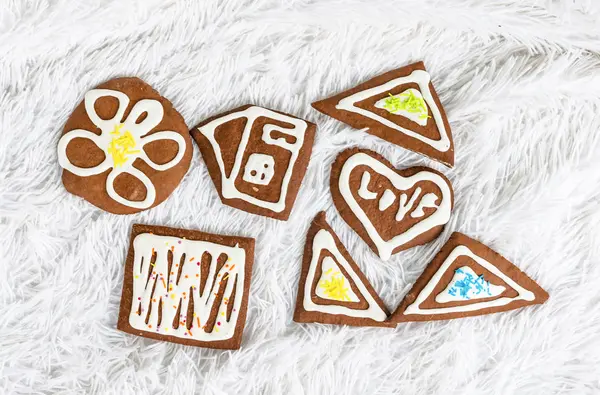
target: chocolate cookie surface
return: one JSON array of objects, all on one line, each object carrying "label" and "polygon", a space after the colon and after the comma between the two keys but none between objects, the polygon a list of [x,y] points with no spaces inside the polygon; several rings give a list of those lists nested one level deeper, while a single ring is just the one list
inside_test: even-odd
[{"label": "chocolate cookie surface", "polygon": [[383,260],[389,259],[391,255],[406,249],[429,242],[439,235],[450,218],[453,206],[453,191],[450,181],[441,173],[433,169],[425,167],[415,167],[399,170],[394,168],[392,164],[376,152],[364,149],[352,148],[340,153],[332,166],[330,184],[333,201],[341,216]]},{"label": "chocolate cookie surface", "polygon": [[131,214],[156,206],[165,200],[179,184],[189,167],[193,150],[187,127],[183,119],[170,102],[141,80],[137,78],[117,78],[102,84],[86,93],[84,99],[75,109],[66,124],[58,146],[58,162],[63,168],[62,182],[68,191],[85,199],[103,210],[117,214]]},{"label": "chocolate cookie surface", "polygon": [[294,317],[294,321],[301,323],[316,322],[330,324],[360,326],[377,326],[388,327],[393,326],[388,319],[389,312],[367,279],[327,222],[324,212],[320,212],[313,221],[307,234]]},{"label": "chocolate cookie surface", "polygon": [[192,135],[199,147],[211,177],[224,204],[252,213],[280,220],[288,219],[308,165],[315,135],[316,125],[293,116],[257,106],[246,105],[208,119],[191,130]]},{"label": "chocolate cookie surface", "polygon": [[548,293],[507,259],[483,244],[463,234],[455,232],[417,280],[390,319],[395,322],[442,320],[488,314],[520,308],[525,306],[544,303],[548,298]]},{"label": "chocolate cookie surface", "polygon": [[367,133],[374,135],[397,145],[425,155],[450,167],[454,165],[454,146],[450,126],[440,100],[431,82],[431,78],[422,61],[382,74],[348,90],[326,99],[313,103],[312,107],[357,129],[366,129]]},{"label": "chocolate cookie surface", "polygon": [[118,323],[118,329],[134,335],[193,346],[223,349],[236,349],[240,347],[246,316],[254,253],[254,239],[211,234],[198,231],[135,224],[132,229],[130,245],[125,265],[123,286]]}]

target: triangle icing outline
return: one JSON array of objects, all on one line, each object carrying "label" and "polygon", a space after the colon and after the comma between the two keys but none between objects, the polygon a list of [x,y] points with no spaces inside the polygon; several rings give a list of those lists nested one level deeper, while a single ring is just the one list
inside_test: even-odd
[{"label": "triangle icing outline", "polygon": [[[466,245],[458,245],[452,251],[418,295],[414,302],[406,307],[402,314],[405,315],[415,315],[413,314],[426,315],[461,313],[479,310],[486,308],[499,307],[504,306],[514,301],[520,300],[531,301],[535,301],[535,294],[516,283],[512,278],[505,274],[494,265],[474,253]],[[457,258],[463,255],[468,256],[474,260],[480,265],[504,281],[519,294],[515,298],[503,297],[497,299],[458,306],[454,306],[438,308],[422,309],[418,306],[428,298],[435,288],[443,275]]]},{"label": "triangle icing outline", "polygon": [[[335,106],[336,109],[343,110],[355,113],[371,119],[387,127],[398,131],[408,136],[416,139],[430,146],[434,149],[440,152],[447,152],[451,147],[450,137],[444,123],[444,119],[440,110],[435,102],[429,86],[431,78],[428,72],[424,70],[414,70],[410,75],[392,79],[380,85],[357,92],[349,96],[342,98]],[[385,118],[375,113],[356,106],[355,104],[359,102],[393,89],[396,87],[408,83],[414,83],[418,84],[420,93],[431,112],[433,119],[440,134],[440,140],[435,140],[427,137],[408,129],[404,128]]]},{"label": "triangle icing outline", "polygon": [[[317,312],[336,315],[341,314],[355,318],[371,319],[380,322],[384,322],[388,316],[386,312],[379,306],[357,274],[340,252],[336,245],[335,240],[331,233],[325,229],[320,229],[315,235],[312,242],[312,254],[308,272],[304,285],[304,296],[302,302],[303,307],[305,311]],[[360,310],[338,305],[326,305],[314,303],[311,297],[311,288],[315,278],[319,258],[323,249],[325,249],[331,253],[348,274],[360,292],[359,298],[367,301],[369,308]]]}]

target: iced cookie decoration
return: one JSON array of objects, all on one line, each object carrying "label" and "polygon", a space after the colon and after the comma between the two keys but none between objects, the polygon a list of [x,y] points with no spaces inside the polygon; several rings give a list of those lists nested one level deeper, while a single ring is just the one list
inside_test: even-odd
[{"label": "iced cookie decoration", "polygon": [[69,192],[82,197],[103,210],[117,214],[131,214],[156,206],[165,200],[178,185],[189,167],[192,155],[191,140],[185,122],[169,101],[161,96],[147,84],[138,78],[119,78],[107,82],[86,93],[83,102],[78,105],[66,123],[63,134],[58,144],[58,160],[63,169],[63,183]]},{"label": "iced cookie decoration", "polygon": [[207,120],[190,131],[199,146],[203,157],[223,203],[248,212],[282,220],[288,219],[310,159],[316,126],[304,120],[282,113],[256,106],[246,105]]},{"label": "iced cookie decoration", "polygon": [[415,167],[399,170],[379,154],[369,150],[355,148],[344,151],[338,155],[332,167],[330,182],[331,191],[334,203],[343,218],[383,260],[389,259],[394,253],[429,242],[439,235],[450,218],[453,205],[453,191],[449,180],[439,172],[426,167]]},{"label": "iced cookie decoration", "polygon": [[525,306],[544,303],[548,298],[548,294],[542,288],[510,262],[500,255],[483,244],[460,233],[453,233],[448,241],[417,280],[392,317],[392,322],[442,320],[487,314],[516,309]]},{"label": "iced cookie decoration", "polygon": [[410,150],[420,153],[451,167],[454,163],[454,149],[450,126],[443,108],[431,82],[431,77],[425,69],[423,62],[419,62],[383,74],[346,91],[324,100],[311,104],[314,108],[355,128],[364,129],[371,134]]},{"label": "iced cookie decoration", "polygon": [[325,213],[321,212],[314,219],[308,232],[303,259],[302,268],[294,317],[294,321],[302,323],[315,322],[330,324],[341,324],[359,326],[389,326],[393,325],[387,320],[389,314],[385,306],[338,238],[326,221]]},{"label": "iced cookie decoration", "polygon": [[118,324],[118,329],[138,336],[194,346],[223,349],[236,349],[240,347],[246,316],[254,250],[254,239],[239,237],[222,236],[195,231],[135,224],[133,228],[129,250],[125,266],[123,287]]}]

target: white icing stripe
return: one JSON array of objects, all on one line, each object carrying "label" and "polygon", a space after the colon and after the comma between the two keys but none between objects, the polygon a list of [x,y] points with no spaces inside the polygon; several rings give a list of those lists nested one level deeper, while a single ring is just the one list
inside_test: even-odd
[{"label": "white icing stripe", "polygon": [[[333,236],[326,229],[320,229],[314,237],[312,248],[312,256],[304,289],[304,293],[303,306],[306,311],[314,311],[331,314],[341,314],[352,317],[361,318],[369,318],[381,322],[385,321],[387,315],[379,306],[375,301],[361,280],[343,256],[336,246]],[[332,253],[336,260],[343,268],[350,277],[358,289],[360,296],[367,301],[369,307],[366,309],[352,309],[345,306],[333,305],[324,305],[316,304],[312,301],[311,294],[311,289],[315,278],[315,274],[322,250],[326,250]]]},{"label": "white icing stripe", "polygon": [[369,172],[365,171],[362,175],[360,187],[358,191],[358,195],[362,198],[366,200],[371,200],[376,198],[377,194],[373,192],[368,190],[368,186],[370,181],[370,176]]},{"label": "white icing stripe", "polygon": [[[434,100],[429,87],[430,80],[430,76],[426,71],[420,70],[415,70],[410,75],[393,79],[381,85],[361,91],[340,100],[335,109],[345,110],[362,115],[409,136],[417,139],[429,145],[440,152],[445,152],[449,150],[450,146],[450,140],[444,124],[442,115]],[[433,118],[440,133],[440,140],[434,140],[408,129],[402,127],[389,120],[355,105],[357,103],[382,93],[390,91],[396,87],[408,83],[418,83],[420,91],[427,105],[431,110]]]},{"label": "white icing stripe", "polygon": [[[392,169],[366,153],[358,152],[346,160],[340,173],[338,185],[342,196],[354,214],[365,228],[369,236],[376,246],[379,256],[384,260],[389,259],[394,249],[401,245],[405,244],[422,234],[437,226],[446,224],[450,217],[452,205],[450,187],[442,177],[436,173],[425,171],[421,171],[409,177],[402,177]],[[408,190],[418,182],[427,181],[435,183],[442,193],[440,204],[433,214],[409,228],[405,232],[395,236],[389,240],[383,240],[364,211],[354,198],[349,183],[351,173],[354,168],[363,165],[368,166],[374,171],[388,178],[394,187],[400,190]]]},{"label": "white icing stripe", "polygon": [[[492,264],[474,253],[466,245],[460,245],[455,247],[428,283],[421,291],[414,302],[406,308],[403,314],[406,315],[417,314],[422,315],[458,313],[475,311],[487,308],[503,306],[513,301],[521,300],[532,301],[535,299],[535,295],[530,291],[522,287]],[[419,307],[431,294],[441,279],[444,274],[456,259],[461,256],[467,256],[475,260],[477,263],[496,276],[500,278],[519,294],[514,298],[504,297],[489,301],[479,302],[461,306],[426,309],[422,309]]]},{"label": "white icing stripe", "polygon": [[[132,327],[145,332],[156,332],[161,334],[202,341],[213,341],[230,339],[234,334],[244,294],[246,255],[245,250],[239,246],[231,247],[205,241],[197,241],[145,233],[137,236],[134,240],[133,287],[132,304],[129,321]],[[207,334],[202,327],[207,324],[221,283],[226,278],[227,282],[221,303],[218,308],[217,317],[213,331]],[[208,278],[200,296],[200,280],[207,274],[202,272],[201,258],[206,251],[211,255]],[[186,322],[190,296],[193,296],[194,306],[193,322],[189,331]],[[229,260],[216,274],[217,260],[221,254],[226,254]],[[226,320],[228,304],[234,291],[235,283],[235,297],[229,322]],[[179,328],[175,329],[172,324],[180,304]],[[171,272],[168,268],[168,253],[170,249],[173,255]],[[162,300],[162,318],[158,327],[159,316],[158,311]],[[157,255],[154,264],[150,263],[154,251]],[[182,268],[178,266],[184,254],[185,258]],[[151,308],[148,324],[145,322],[148,312]],[[176,279],[180,269],[181,273],[178,283]],[[137,312],[141,304],[141,315]]]},{"label": "white icing stripe", "polygon": [[[303,120],[285,115],[261,107],[253,106],[244,110],[235,112],[216,119],[197,129],[210,141],[221,173],[221,188],[223,197],[227,199],[240,199],[257,206],[276,212],[281,212],[285,210],[287,192],[294,167],[303,143],[308,124]],[[262,139],[266,144],[275,145],[290,151],[291,157],[284,175],[278,202],[271,202],[262,200],[239,191],[234,184],[241,169],[242,162],[250,136],[253,124],[260,116],[291,124],[294,128],[286,128],[271,124],[265,125],[262,132]],[[243,117],[248,118],[238,148],[232,170],[229,177],[226,176],[224,163],[219,145],[215,137],[215,131],[221,125]],[[295,137],[295,143],[289,143],[282,137],[275,139],[270,136],[274,131]],[[258,163],[254,160],[246,165],[254,166]],[[249,176],[244,180],[255,183]],[[249,174],[256,169],[250,169]],[[274,163],[274,167],[279,166]]]},{"label": "white icing stripe", "polygon": [[[86,93],[84,101],[87,114],[90,119],[101,131],[100,135],[84,130],[78,129],[70,131],[61,137],[58,144],[58,159],[61,166],[68,171],[81,177],[86,177],[102,173],[112,168],[106,179],[106,192],[114,200],[123,205],[134,208],[143,209],[150,207],[154,203],[156,195],[156,189],[148,176],[133,166],[135,160],[139,158],[155,170],[162,171],[170,169],[182,160],[186,147],[186,140],[179,134],[172,131],[164,131],[145,136],[162,121],[164,111],[160,101],[145,99],[137,102],[124,122],[121,121],[130,101],[128,96],[122,92],[103,89],[95,89]],[[67,156],[66,152],[68,144],[75,138],[89,139],[104,152],[105,158],[103,162],[96,166],[89,168],[82,168],[74,165]],[[138,179],[144,186],[146,190],[146,198],[142,201],[132,201],[121,196],[115,191],[114,186],[115,179],[122,173],[126,173]],[[145,144],[161,140],[168,140],[175,141],[178,146],[178,151],[174,159],[164,164],[158,164],[152,161],[146,154],[143,148]],[[119,107],[114,117],[106,121],[97,114],[94,106],[97,100],[104,97],[114,97],[118,99]],[[144,113],[148,115],[139,123],[135,122]]]}]

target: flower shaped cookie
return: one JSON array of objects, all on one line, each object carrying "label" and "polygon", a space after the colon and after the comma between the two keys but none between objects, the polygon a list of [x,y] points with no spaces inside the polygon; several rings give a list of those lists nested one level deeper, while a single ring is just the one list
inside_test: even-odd
[{"label": "flower shaped cookie", "polygon": [[[186,149],[186,141],[182,135],[174,131],[160,131],[151,134],[147,134],[160,123],[164,115],[163,106],[159,100],[147,99],[139,100],[132,109],[125,121],[121,122],[130,102],[128,95],[119,91],[107,89],[95,89],[86,93],[84,103],[86,112],[91,122],[101,130],[100,136],[88,130],[78,129],[72,130],[63,135],[58,144],[58,157],[60,165],[66,170],[80,177],[87,177],[103,173],[110,169],[106,182],[106,191],[109,197],[120,204],[137,209],[145,209],[151,207],[156,199],[156,189],[150,178],[143,172],[132,165],[138,158],[157,171],[165,171],[177,165],[185,155]],[[80,167],[73,164],[67,155],[67,147],[72,140],[77,138],[87,139],[91,141],[104,152],[106,158],[99,164],[92,167]],[[130,200],[118,194],[115,189],[115,180],[121,173],[127,173],[140,181],[146,189],[146,196],[142,201]],[[146,144],[160,140],[171,140],[177,143],[177,155],[165,164],[159,164],[150,159],[143,148]],[[112,97],[118,99],[118,109],[112,119],[102,119],[96,111],[95,104],[100,98]]]}]

